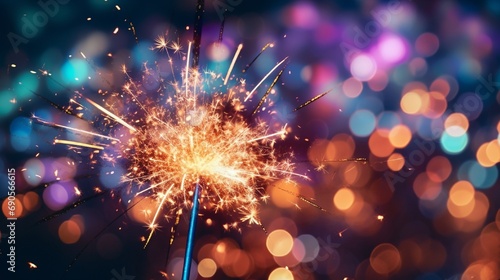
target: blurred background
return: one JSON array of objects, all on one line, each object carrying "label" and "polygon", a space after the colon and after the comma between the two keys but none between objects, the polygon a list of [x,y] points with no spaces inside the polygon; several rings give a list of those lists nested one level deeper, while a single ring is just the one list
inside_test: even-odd
[{"label": "blurred background", "polygon": [[[293,151],[297,171],[312,180],[278,181],[265,187],[270,199],[259,208],[263,228],[241,224],[236,230],[225,215],[206,213],[199,221],[191,279],[500,279],[500,225],[498,167],[500,159],[500,74],[498,68],[500,49],[500,3],[494,0],[474,1],[365,0],[349,1],[290,1],[206,0],[199,68],[225,74],[238,44],[245,45],[234,68],[234,81],[243,78],[250,89],[278,62],[289,56],[284,74],[271,95],[275,119],[290,126],[288,139],[276,143],[279,150]],[[56,136],[78,137],[70,133],[33,123],[33,115],[55,123],[66,124],[71,117],[63,112],[77,89],[92,99],[101,90],[119,90],[127,80],[121,68],[125,63],[131,77],[147,86],[150,77],[143,72],[145,64],[167,68],[168,56],[152,48],[157,37],[163,35],[184,48],[193,36],[196,1],[42,0],[38,1],[2,1],[0,89],[0,193],[3,217],[7,215],[7,169],[16,168],[16,273],[7,272],[7,221],[1,226],[1,279],[167,279],[180,279],[189,215],[182,215],[173,245],[169,246],[171,221],[163,221],[148,247],[142,249],[148,233],[142,213],[149,208],[146,202],[123,214],[131,195],[115,190],[125,167],[102,160],[107,154],[96,154],[90,149],[73,149],[52,143]],[[93,197],[69,210],[43,222],[51,214],[86,197]],[[74,127],[105,133],[107,128],[74,121]],[[324,97],[295,112],[293,108],[330,89]],[[267,44],[271,44],[245,73],[241,72]],[[271,77],[263,83],[265,89],[273,81]],[[182,53],[173,57],[181,65]],[[154,82],[149,90],[155,94]]]}]

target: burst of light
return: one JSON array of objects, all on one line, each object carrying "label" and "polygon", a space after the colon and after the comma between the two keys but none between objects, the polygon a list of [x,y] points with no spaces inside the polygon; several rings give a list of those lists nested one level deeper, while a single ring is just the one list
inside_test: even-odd
[{"label": "burst of light", "polygon": [[[257,206],[264,181],[282,177],[289,177],[292,173],[293,166],[289,160],[279,160],[270,144],[273,137],[282,136],[285,130],[269,133],[266,124],[261,124],[253,127],[236,111],[230,114],[226,106],[232,106],[236,96],[231,92],[227,94],[216,94],[210,103],[194,107],[194,97],[181,93],[174,97],[173,112],[161,107],[149,108],[143,124],[138,126],[137,131],[124,146],[124,156],[130,159],[132,164],[126,177],[144,187],[143,191],[150,189],[158,200],[158,209],[164,206],[167,211],[174,213],[181,207],[191,201],[194,187],[198,179],[202,188],[202,197],[207,207],[216,210],[239,210],[242,215],[241,220],[259,225]],[[188,84],[195,84],[193,80]]]},{"label": "burst of light", "polygon": [[[244,83],[236,81],[236,85],[226,90],[231,68],[227,71],[227,76],[202,74],[198,69],[189,67],[191,47],[188,48],[185,65],[180,73],[173,70],[171,52],[180,52],[181,46],[161,36],[156,39],[153,49],[166,52],[173,75],[182,78],[180,84],[174,79],[170,84],[172,90],[160,95],[150,95],[128,75],[126,65],[121,67],[128,80],[123,87],[125,101],[130,103],[136,109],[124,112],[109,105],[101,105],[78,91],[71,103],[83,108],[79,100],[84,100],[108,118],[128,129],[128,133],[125,137],[122,131],[114,137],[48,122],[35,117],[39,123],[93,137],[97,142],[55,139],[53,144],[64,144],[79,148],[103,150],[110,145],[118,148],[120,152],[112,158],[105,154],[105,160],[116,162],[116,157],[127,159],[129,167],[121,182],[130,184],[131,189],[136,196],[148,196],[156,201],[155,208],[147,211],[150,234],[144,240],[148,243],[154,231],[159,228],[159,217],[178,217],[179,211],[192,203],[196,183],[201,187],[200,202],[207,211],[225,211],[229,213],[239,213],[241,222],[259,225],[258,204],[267,198],[263,193],[269,181],[277,179],[289,179],[293,176],[308,178],[293,172],[294,166],[287,154],[279,154],[274,150],[275,141],[286,136],[286,124],[280,128],[246,114],[244,102],[251,96],[268,76],[287,59],[280,61],[249,93],[244,88]],[[224,87],[207,89],[208,84],[224,83]],[[232,63],[232,68],[242,47],[240,44]],[[234,222],[226,227],[238,229],[238,223]],[[145,76],[150,70],[145,63]],[[314,101],[310,100],[302,107]]]}]

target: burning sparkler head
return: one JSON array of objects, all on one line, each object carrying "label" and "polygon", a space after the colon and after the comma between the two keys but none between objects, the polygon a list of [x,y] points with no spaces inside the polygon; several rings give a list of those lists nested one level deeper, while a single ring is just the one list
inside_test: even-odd
[{"label": "burning sparkler head", "polygon": [[173,214],[180,208],[191,202],[196,182],[201,186],[201,198],[203,208],[219,211],[240,212],[242,221],[259,224],[257,206],[262,196],[266,181],[291,176],[293,167],[289,160],[278,157],[274,148],[275,138],[284,137],[286,130],[268,132],[269,126],[262,121],[255,123],[245,118],[238,93],[244,94],[244,90],[229,89],[228,93],[207,94],[198,89],[200,98],[196,98],[192,91],[180,91],[173,96],[173,101],[164,106],[156,106],[146,109],[144,116],[135,121],[137,129],[123,148],[124,155],[131,163],[125,180],[137,182],[141,189],[139,193],[150,191],[158,201],[158,206]]}]

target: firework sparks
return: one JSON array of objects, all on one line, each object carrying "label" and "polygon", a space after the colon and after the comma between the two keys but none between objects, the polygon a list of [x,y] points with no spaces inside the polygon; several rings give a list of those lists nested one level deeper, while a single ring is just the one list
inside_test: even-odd
[{"label": "firework sparks", "polygon": [[[156,212],[149,225],[150,233],[146,241],[147,244],[158,225],[157,219],[161,209],[168,212],[166,216],[173,216],[184,207],[191,204],[197,183],[200,188],[200,201],[205,209],[240,213],[240,221],[259,225],[258,208],[267,182],[278,178],[307,177],[293,172],[294,164],[288,159],[284,159],[277,155],[273,147],[276,138],[284,138],[286,134],[286,123],[279,131],[274,131],[265,123],[260,121],[256,124],[248,121],[242,110],[242,104],[285,59],[280,62],[266,75],[243,101],[245,91],[237,86],[231,88],[226,92],[205,92],[203,85],[207,84],[197,70],[188,68],[191,47],[188,47],[186,66],[181,76],[184,80],[180,89],[174,86],[174,93],[168,97],[167,106],[150,106],[140,114],[134,112],[133,119],[121,118],[92,102],[94,106],[118,122],[131,129],[130,123],[134,124],[130,139],[122,144],[123,157],[130,160],[130,167],[125,180],[137,183],[140,188],[136,193],[141,195],[147,192],[157,200]],[[243,45],[240,45],[228,71],[228,76]],[[165,46],[167,41],[162,39],[159,45]],[[164,47],[156,47],[168,53],[168,49]],[[209,75],[210,83],[214,82],[213,77]],[[227,83],[228,77],[222,82]]]},{"label": "firework sparks", "polygon": [[[140,83],[134,81],[128,74],[125,65],[122,70],[128,80],[123,88],[123,99],[132,106],[125,112],[108,104],[100,105],[79,91],[71,101],[83,109],[85,107],[75,99],[83,100],[99,111],[103,117],[128,129],[128,134],[119,133],[113,135],[114,126],[110,126],[109,135],[49,122],[33,116],[34,120],[40,124],[110,141],[110,144],[90,143],[83,141],[55,139],[53,144],[63,144],[75,147],[102,150],[115,147],[120,152],[112,158],[105,158],[114,162],[119,158],[125,158],[128,162],[127,173],[122,177],[122,182],[130,185],[131,192],[140,197],[148,196],[156,200],[156,207],[149,212],[154,213],[148,223],[149,235],[144,240],[146,245],[150,242],[152,235],[159,226],[159,217],[178,217],[182,209],[191,205],[197,187],[200,194],[199,202],[204,210],[217,212],[238,213],[240,222],[261,225],[258,215],[258,204],[265,199],[264,188],[272,179],[290,179],[295,176],[308,179],[305,175],[294,173],[294,165],[286,155],[277,153],[274,148],[275,140],[286,138],[287,124],[278,129],[262,121],[245,115],[244,103],[287,58],[276,64],[249,93],[240,82],[223,92],[215,88],[207,89],[209,84],[223,83],[225,88],[242,47],[239,45],[225,79],[218,75],[203,75],[195,68],[189,67],[192,46],[190,42],[182,71],[178,73],[182,80],[179,88],[174,76],[170,91],[166,91],[159,95],[148,95]],[[170,68],[174,70],[170,51],[179,52],[180,46],[166,46],[171,42],[164,37],[158,37],[154,49],[166,52]],[[267,91],[264,100],[282,74],[282,69]],[[261,100],[256,110],[263,104]]]},{"label": "firework sparks", "polygon": [[[243,116],[236,110],[228,109],[236,98],[231,94],[216,94],[208,105],[198,105],[195,110],[184,110],[191,107],[195,97],[183,94],[174,96],[177,100],[173,104],[173,112],[161,107],[151,108],[145,118],[144,123],[138,126],[138,132],[133,135],[124,148],[125,156],[130,159],[132,164],[126,177],[153,191],[158,200],[158,209],[166,205],[165,209],[173,214],[190,201],[196,181],[200,181],[202,199],[208,208],[217,210],[236,210],[242,214],[241,220],[260,225],[257,208],[263,188],[263,182],[277,178],[293,176],[293,164],[288,160],[280,160],[276,155],[269,139],[285,136],[285,127],[277,132],[268,133],[268,128],[264,125],[253,126],[245,121]],[[154,218],[151,225],[156,223]],[[149,226],[152,231],[155,227]]]}]

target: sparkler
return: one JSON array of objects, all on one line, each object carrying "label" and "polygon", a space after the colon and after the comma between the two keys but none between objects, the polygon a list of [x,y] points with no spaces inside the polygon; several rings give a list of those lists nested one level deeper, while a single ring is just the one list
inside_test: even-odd
[{"label": "sparkler", "polygon": [[[293,172],[293,165],[289,159],[280,159],[272,145],[277,137],[284,137],[286,133],[286,125],[278,131],[270,131],[268,125],[262,121],[254,125],[245,120],[242,103],[239,98],[243,98],[245,92],[237,87],[229,89],[227,93],[215,93],[210,97],[207,93],[195,95],[194,92],[203,92],[201,87],[194,91],[191,87],[204,84],[196,70],[185,68],[190,80],[181,84],[190,86],[180,90],[173,96],[169,110],[158,106],[145,109],[144,116],[129,123],[134,123],[137,131],[132,133],[131,137],[123,147],[124,157],[131,160],[131,167],[126,175],[127,180],[136,182],[144,188],[140,192],[151,191],[158,201],[158,211],[163,206],[170,216],[177,212],[179,208],[193,200],[192,218],[197,216],[196,205],[198,201],[197,196],[199,191],[204,208],[216,211],[224,210],[241,213],[240,221],[246,221],[251,224],[260,224],[257,208],[263,190],[262,186],[269,180],[297,175],[304,176]],[[149,226],[151,230],[146,245],[157,227],[156,214]],[[187,242],[191,242],[194,231],[190,230]],[[211,102],[199,102],[195,100],[208,98]],[[190,229],[195,227],[191,218]],[[191,262],[190,258],[186,258],[185,262]]]},{"label": "sparkler", "polygon": [[[172,91],[163,92],[155,99],[127,74],[129,82],[123,86],[123,99],[137,109],[126,114],[109,105],[102,105],[77,91],[71,103],[84,107],[77,100],[82,99],[95,108],[112,124],[118,124],[127,129],[128,134],[121,132],[104,134],[54,123],[32,116],[37,124],[65,130],[103,141],[108,140],[109,144],[58,139],[54,139],[54,144],[62,144],[75,147],[102,150],[106,147],[116,147],[120,152],[118,156],[105,159],[114,161],[118,158],[125,158],[130,163],[121,183],[130,183],[131,191],[138,197],[149,196],[157,202],[154,215],[148,224],[149,234],[145,241],[145,248],[149,243],[154,233],[158,228],[162,210],[166,218],[178,216],[182,209],[191,206],[191,215],[186,250],[183,278],[188,280],[192,255],[198,209],[217,212],[222,211],[230,214],[239,213],[239,221],[262,226],[258,214],[259,203],[265,199],[264,187],[275,179],[309,178],[305,175],[294,172],[294,164],[289,155],[277,153],[274,147],[277,139],[285,139],[287,132],[287,124],[278,129],[261,120],[253,118],[284,71],[278,73],[255,109],[247,117],[245,102],[286,59],[286,57],[270,70],[252,91],[246,91],[244,85],[238,84],[226,90],[227,86],[213,87],[206,90],[208,84],[227,83],[227,78],[211,73],[201,73],[195,68],[190,68],[188,60],[180,75],[180,86],[175,79],[172,83]],[[179,46],[162,37],[157,39],[156,49],[165,51],[172,63],[170,51],[178,52]],[[228,72],[232,69],[243,46],[239,46]],[[326,94],[326,92],[301,105],[301,109]],[[302,200],[323,211],[320,206],[301,196]],[[64,112],[74,116],[71,109],[60,107]],[[175,229],[170,237],[173,243]],[[188,48],[187,58],[192,48]],[[123,72],[128,73],[124,65]]]},{"label": "sparkler", "polygon": [[[137,196],[148,195],[156,199],[157,203],[155,214],[149,225],[150,232],[145,245],[149,243],[153,234],[157,228],[161,210],[167,211],[166,216],[170,216],[192,203],[191,218],[186,255],[192,253],[193,239],[198,209],[198,202],[203,209],[216,211],[239,212],[241,221],[260,225],[258,214],[258,205],[267,182],[279,178],[289,178],[293,176],[308,177],[293,172],[293,163],[282,155],[278,155],[273,146],[277,138],[284,138],[286,134],[286,124],[276,131],[263,121],[252,123],[246,119],[242,98],[251,96],[240,85],[230,88],[227,92],[217,91],[209,94],[203,90],[204,81],[198,70],[189,68],[187,63],[182,75],[183,79],[181,88],[173,82],[173,93],[165,95],[164,100],[153,100],[139,101],[146,93],[133,81],[124,86],[125,98],[136,105],[138,110],[126,115],[112,107],[108,108],[78,92],[75,98],[83,99],[98,110],[107,118],[128,129],[130,134],[128,140],[116,135],[110,136],[53,123],[34,117],[37,123],[110,141],[121,150],[121,156],[129,160],[130,164],[122,182],[135,183],[140,189],[133,190]],[[103,146],[93,143],[56,139],[53,143],[102,150]],[[186,257],[185,274],[189,272],[190,257]],[[274,67],[265,77],[269,75],[278,67]]]},{"label": "sparkler", "polygon": [[[77,99],[83,100],[95,108],[112,124],[118,124],[127,129],[128,133],[111,133],[107,135],[50,122],[34,116],[37,123],[110,142],[109,144],[82,142],[55,138],[54,143],[83,148],[103,150],[108,146],[115,147],[120,151],[118,157],[105,159],[114,161],[118,158],[125,158],[129,163],[127,172],[122,179],[122,183],[130,183],[131,191],[138,197],[149,196],[157,202],[153,218],[148,222],[149,232],[144,247],[148,245],[159,224],[161,213],[167,218],[177,216],[176,225],[183,208],[192,206],[182,279],[189,279],[197,217],[199,209],[216,212],[223,211],[230,214],[239,213],[239,221],[262,226],[258,214],[259,201],[265,200],[264,187],[273,180],[298,178],[309,179],[304,175],[295,173],[293,163],[288,155],[277,153],[274,146],[277,139],[285,139],[288,125],[274,126],[253,117],[268,98],[269,94],[283,73],[283,66],[250,115],[246,115],[246,104],[269,76],[286,62],[287,57],[278,62],[257,84],[251,91],[245,91],[244,82],[228,88],[228,81],[243,46],[239,44],[225,77],[211,73],[202,73],[197,69],[201,29],[198,23],[194,36],[195,44],[190,43],[186,55],[185,66],[180,73],[175,73],[171,51],[178,53],[181,47],[162,36],[158,37],[154,48],[167,53],[173,78],[170,91],[164,84],[158,91],[160,95],[151,95],[129,76],[124,65],[122,70],[129,80],[123,87],[125,102],[132,104],[129,114],[109,105],[101,105],[78,91],[71,103],[84,107]],[[326,94],[326,92],[306,102],[295,110],[305,107]],[[245,69],[249,67],[271,44],[267,44]],[[304,197],[300,198],[320,210],[326,210]],[[224,84],[220,88],[208,86],[220,82]],[[70,109],[61,107],[67,114],[74,115]],[[174,240],[175,229],[172,229],[170,244]],[[198,2],[197,15],[204,7]],[[189,67],[192,53],[192,67]],[[176,76],[182,78],[177,83]],[[51,78],[46,72],[42,75]],[[201,14],[196,18],[201,21]]]}]

